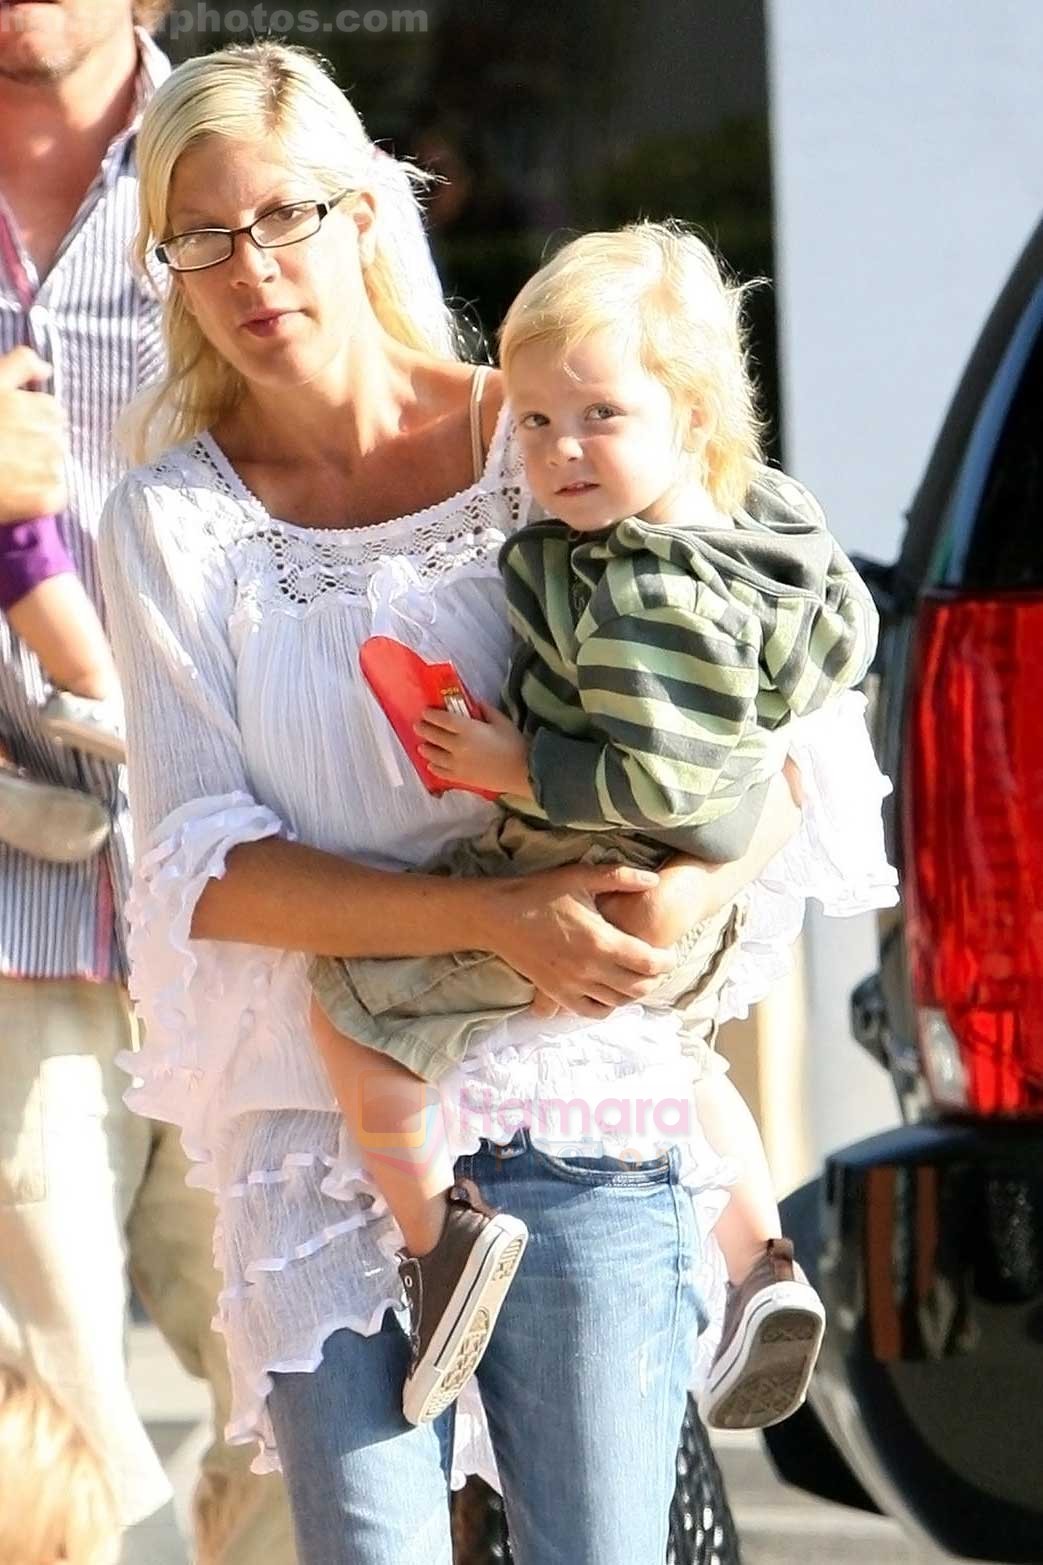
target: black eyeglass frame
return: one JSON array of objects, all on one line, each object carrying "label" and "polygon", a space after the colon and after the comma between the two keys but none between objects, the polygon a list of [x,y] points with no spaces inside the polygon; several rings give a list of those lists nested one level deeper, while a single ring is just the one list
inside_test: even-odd
[{"label": "black eyeglass frame", "polygon": [[[251,242],[261,249],[285,248],[314,236],[319,230],[326,216],[352,192],[346,189],[327,201],[306,202],[300,201],[287,202],[262,214],[251,223],[237,228],[207,227],[184,231],[154,245],[151,252],[155,259],[175,273],[194,272],[207,269],[231,259],[235,251],[235,241],[242,234],[249,235]],[[317,215],[315,228],[307,234],[270,244],[261,243],[253,232],[256,227],[280,212],[305,205],[314,205]],[[228,241],[228,253],[218,259],[206,262],[199,266],[181,267],[172,262],[166,252],[168,246],[176,241],[205,234],[224,235]]]}]

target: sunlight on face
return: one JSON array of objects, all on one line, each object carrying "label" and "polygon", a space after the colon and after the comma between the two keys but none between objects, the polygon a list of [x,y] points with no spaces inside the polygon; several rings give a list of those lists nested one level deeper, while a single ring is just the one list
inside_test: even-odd
[{"label": "sunlight on face", "polygon": [[95,51],[107,46],[122,34],[130,47],[132,43],[132,0],[48,0],[49,3],[0,5],[0,77],[26,84],[43,84],[60,81],[72,73]]},{"label": "sunlight on face", "polygon": [[[206,338],[248,382],[284,388],[313,380],[350,352],[354,332],[375,326],[362,276],[362,249],[374,215],[371,200],[365,193],[350,198],[327,215],[318,231],[300,242],[269,249],[260,248],[247,233],[237,236],[233,256],[204,270],[174,274],[172,281]],[[184,154],[177,163],[169,192],[167,237],[206,227],[239,228],[289,203],[327,200],[328,194],[310,174],[273,155],[263,144],[210,137]]]},{"label": "sunlight on face", "polygon": [[601,531],[625,517],[637,516],[651,522],[671,519],[679,490],[691,487],[694,463],[681,438],[676,410],[668,390],[644,368],[636,351],[614,332],[598,330],[566,353],[552,340],[539,340],[520,347],[511,359],[506,391],[516,419],[529,485],[540,506],[578,531]]}]

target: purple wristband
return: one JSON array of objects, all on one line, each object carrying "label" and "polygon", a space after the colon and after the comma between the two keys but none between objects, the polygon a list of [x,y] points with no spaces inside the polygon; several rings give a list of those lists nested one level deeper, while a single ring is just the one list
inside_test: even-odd
[{"label": "purple wristband", "polygon": [[75,572],[75,568],[62,540],[56,517],[46,516],[36,520],[0,525],[0,610],[6,612],[42,582],[57,575]]}]

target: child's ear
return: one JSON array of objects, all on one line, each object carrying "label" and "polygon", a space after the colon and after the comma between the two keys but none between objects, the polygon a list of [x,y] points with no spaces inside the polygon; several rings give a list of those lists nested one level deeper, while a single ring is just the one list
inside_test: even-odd
[{"label": "child's ear", "polygon": [[709,440],[711,432],[710,421],[706,410],[695,403],[688,412],[683,428],[685,449],[693,453],[701,453]]}]

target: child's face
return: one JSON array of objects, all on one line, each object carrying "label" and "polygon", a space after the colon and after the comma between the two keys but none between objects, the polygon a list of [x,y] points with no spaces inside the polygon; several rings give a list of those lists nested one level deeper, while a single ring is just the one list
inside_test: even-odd
[{"label": "child's face", "polygon": [[512,358],[506,391],[515,417],[529,484],[535,499],[545,510],[577,531],[600,531],[631,515],[658,523],[671,519],[671,501],[691,480],[692,454],[683,449],[674,406],[667,389],[644,369],[636,353],[607,330],[593,334],[567,353],[556,343],[538,341],[521,346]]}]

